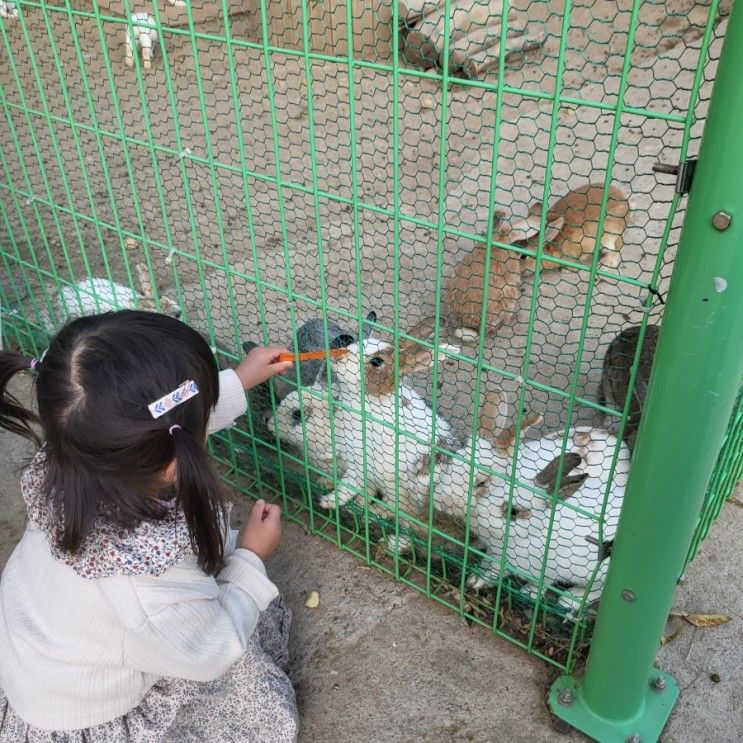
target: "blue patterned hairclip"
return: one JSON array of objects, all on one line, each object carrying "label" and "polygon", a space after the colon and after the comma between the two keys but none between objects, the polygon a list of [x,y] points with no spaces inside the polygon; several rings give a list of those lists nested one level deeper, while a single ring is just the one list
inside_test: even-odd
[{"label": "blue patterned hairclip", "polygon": [[158,400],[148,405],[148,408],[153,418],[157,419],[171,410],[199,393],[198,388],[194,381],[190,380],[184,382],[175,390],[169,393]]}]

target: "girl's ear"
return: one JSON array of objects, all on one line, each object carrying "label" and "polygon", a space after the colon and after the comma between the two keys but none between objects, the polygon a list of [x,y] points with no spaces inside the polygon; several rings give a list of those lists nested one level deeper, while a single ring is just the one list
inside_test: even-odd
[{"label": "girl's ear", "polygon": [[177,474],[177,462],[175,457],[167,466],[163,471],[162,478],[163,482],[167,487],[172,486],[175,482]]}]

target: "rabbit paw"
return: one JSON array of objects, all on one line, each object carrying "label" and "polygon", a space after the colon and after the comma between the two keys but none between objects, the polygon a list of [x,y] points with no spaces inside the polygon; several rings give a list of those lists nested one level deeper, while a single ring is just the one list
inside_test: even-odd
[{"label": "rabbit paw", "polygon": [[473,574],[475,573],[469,575],[466,581],[466,586],[474,591],[479,591],[486,587],[486,581],[484,577]]},{"label": "rabbit paw", "polygon": [[601,590],[592,590],[587,593],[585,587],[574,586],[567,590],[567,595],[562,596],[559,605],[566,613],[562,621],[562,625],[575,624],[585,619],[592,614],[594,614],[601,596]]},{"label": "rabbit paw", "polygon": [[333,509],[337,507],[342,507],[359,494],[348,485],[344,484],[340,484],[337,488],[321,498],[319,504],[322,509]]},{"label": "rabbit paw", "polygon": [[454,336],[465,342],[476,342],[479,338],[479,330],[467,327],[461,327],[454,330]]},{"label": "rabbit paw", "polygon": [[336,507],[335,491],[331,491],[331,492],[322,497],[319,502],[319,508],[330,510],[331,509],[335,509]]},{"label": "rabbit paw", "polygon": [[406,535],[400,534],[398,539],[393,533],[387,539],[387,546],[390,551],[400,554],[408,554],[412,549],[412,540]]}]

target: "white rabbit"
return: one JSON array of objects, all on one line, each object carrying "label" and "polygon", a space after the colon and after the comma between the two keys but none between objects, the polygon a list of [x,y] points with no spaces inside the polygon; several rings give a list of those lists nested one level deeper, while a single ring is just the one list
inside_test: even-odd
[{"label": "white rabbit", "polygon": [[[544,584],[570,592],[579,600],[586,599],[589,603],[599,598],[602,593],[609,561],[603,558],[603,549],[600,543],[614,538],[619,517],[623,492],[611,492],[604,515],[603,530],[599,530],[599,518],[603,497],[596,499],[590,506],[585,492],[580,507],[592,515],[586,515],[576,510],[570,499],[556,502],[554,518],[550,527],[550,509],[531,509],[515,495],[509,506],[507,486],[495,488],[474,506],[470,528],[486,543],[488,556],[481,563],[478,577],[471,575],[467,581],[468,586],[476,589],[495,584],[500,576],[510,574],[526,580],[530,592],[535,593],[537,580],[544,562]],[[505,547],[504,571],[500,570]]]},{"label": "white rabbit", "polygon": [[133,57],[135,44],[142,53],[143,69],[151,69],[154,49],[158,41],[158,34],[156,20],[145,11],[131,14],[131,19],[133,26],[131,33],[128,27],[124,29],[125,39],[125,64],[131,68],[134,64]]},{"label": "white rabbit", "polygon": [[19,12],[17,7],[14,2],[10,2],[9,0],[0,0],[0,18],[11,19],[15,19],[19,17]]},{"label": "white rabbit", "polygon": [[[342,477],[345,471],[345,467],[339,453],[340,446],[336,443],[335,453],[332,442],[330,416],[330,404],[327,398],[327,389],[318,383],[311,387],[302,389],[302,403],[300,407],[300,392],[294,389],[286,395],[268,421],[269,428],[277,430],[280,439],[305,451],[310,465],[330,473],[335,460],[337,475]],[[391,516],[391,511],[373,501],[369,501],[369,510],[386,518]],[[334,410],[334,421],[338,430],[346,430],[342,419],[339,426],[338,418],[348,413],[337,406]],[[359,494],[354,499],[363,506],[363,497]]]},{"label": "white rabbit", "polygon": [[[333,362],[334,386],[338,401],[353,410],[338,409],[335,416],[336,447],[346,467],[344,477],[335,490],[324,497],[319,504],[324,508],[341,507],[364,490],[364,470],[369,488],[376,490],[392,506],[399,492],[397,504],[402,512],[420,517],[426,509],[430,477],[430,456],[433,444],[449,449],[454,438],[452,427],[440,417],[436,417],[437,442],[432,440],[434,413],[419,394],[403,384],[399,388],[399,429],[397,461],[395,455],[395,429],[394,352],[390,345],[377,340],[368,340],[350,345],[346,355]],[[432,351],[410,343],[399,348],[399,377],[432,366]],[[360,375],[360,363],[364,364],[366,391],[364,398],[364,419],[361,414],[362,401]],[[401,552],[410,545],[406,542],[400,542]]]},{"label": "white rabbit", "polygon": [[[478,589],[498,582],[505,547],[504,574],[514,574],[533,583],[541,573],[543,560],[547,555],[544,582],[582,598],[591,583],[586,599],[590,602],[600,596],[606,576],[605,544],[614,538],[628,475],[630,450],[613,435],[601,429],[578,427],[568,431],[562,481],[575,490],[566,500],[557,500],[551,529],[551,496],[562,446],[562,432],[552,433],[538,440],[526,441],[519,446],[516,464],[516,480],[509,503],[510,479],[489,474],[490,469],[510,476],[514,428],[502,430],[492,443],[484,436],[476,440],[472,496],[467,492],[472,465],[455,459],[444,463],[439,473],[435,495],[435,507],[448,515],[469,518],[471,531],[485,542],[488,556],[482,561],[478,576],[469,576],[468,586]],[[611,461],[618,446],[619,450],[611,485],[609,479]],[[458,453],[468,460],[472,441]],[[599,527],[601,511],[608,490],[602,531]],[[482,419],[481,434],[494,433]],[[526,417],[525,425],[532,425],[540,419]],[[502,419],[501,413],[490,420]]]},{"label": "white rabbit", "polygon": [[[53,301],[54,314],[56,322],[45,313],[43,319],[44,327],[49,334],[53,334],[62,325],[71,320],[88,315],[119,309],[140,309],[153,311],[157,309],[157,303],[154,297],[148,271],[144,264],[136,264],[136,269],[142,293],[135,292],[132,288],[121,285],[109,279],[93,278],[80,281],[74,286],[66,286],[59,290]],[[163,296],[160,300],[159,312],[179,318],[181,313],[180,306],[170,298]]]}]

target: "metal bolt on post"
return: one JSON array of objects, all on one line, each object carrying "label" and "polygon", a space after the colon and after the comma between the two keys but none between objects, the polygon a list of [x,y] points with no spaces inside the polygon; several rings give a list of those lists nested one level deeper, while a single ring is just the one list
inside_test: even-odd
[{"label": "metal bolt on post", "polygon": [[662,676],[657,676],[653,681],[651,685],[654,691],[659,692],[663,692],[667,688],[666,679]]},{"label": "metal bolt on post", "polygon": [[[672,277],[648,392],[603,595],[583,677],[563,676],[554,681],[549,703],[555,716],[602,743],[657,742],[680,692],[674,678],[653,667],[662,634],[697,523],[703,499],[743,375],[743,221],[743,142],[740,137],[740,123],[743,119],[743,84],[740,77],[739,49],[743,48],[743,0],[732,5]],[[570,691],[571,706],[559,703]]]},{"label": "metal bolt on post", "polygon": [[712,223],[715,228],[719,231],[724,231],[730,226],[732,219],[731,215],[725,211],[721,210],[714,214],[712,219]]}]

